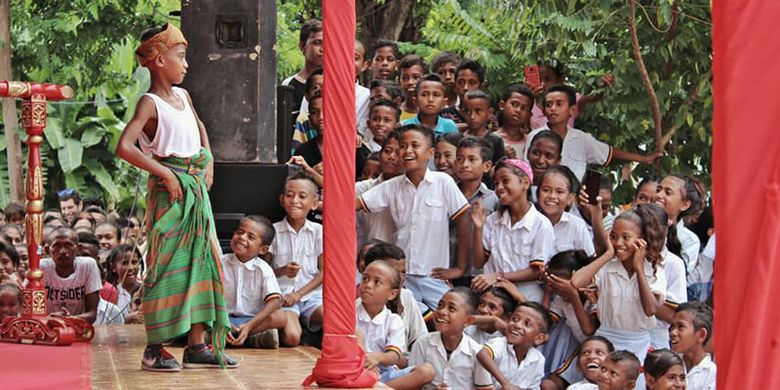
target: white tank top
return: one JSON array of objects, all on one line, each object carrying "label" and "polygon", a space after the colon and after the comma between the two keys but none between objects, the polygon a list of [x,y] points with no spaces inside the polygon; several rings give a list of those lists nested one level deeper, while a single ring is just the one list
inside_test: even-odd
[{"label": "white tank top", "polygon": [[178,110],[155,94],[145,92],[144,96],[149,96],[155,102],[158,123],[154,140],[150,141],[145,133],[141,132],[139,143],[143,152],[162,158],[171,156],[185,158],[196,155],[201,149],[200,133],[194,114],[183,89],[174,86],[172,91],[181,99],[184,109]]}]

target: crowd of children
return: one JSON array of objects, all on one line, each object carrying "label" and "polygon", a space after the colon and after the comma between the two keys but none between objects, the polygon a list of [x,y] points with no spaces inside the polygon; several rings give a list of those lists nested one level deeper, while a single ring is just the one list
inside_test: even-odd
[{"label": "crowd of children", "polygon": [[[561,68],[543,65],[543,85],[510,85],[497,101],[485,89],[485,70],[478,62],[441,52],[429,66],[415,54],[401,55],[397,43],[379,39],[368,53],[358,41],[355,46],[356,110],[356,209],[358,246],[356,298],[358,336],[366,353],[366,367],[391,388],[618,389],[715,389],[715,364],[711,351],[713,229],[697,234],[690,228],[705,205],[706,191],[690,176],[645,177],[637,186],[633,202],[620,208],[612,204],[613,183],[603,178],[595,189],[583,184],[589,166],[607,166],[615,160],[651,163],[661,155],[625,152],[598,140],[594,134],[573,127],[573,120],[586,104],[602,99],[601,95],[579,95],[567,84]],[[227,342],[236,347],[277,348],[315,342],[322,326],[322,226],[306,218],[326,200],[321,192],[323,147],[322,104],[322,24],[315,19],[304,23],[299,42],[306,61],[303,70],[284,81],[295,88],[294,164],[304,169],[288,177],[279,198],[286,217],[275,223],[260,215],[242,218],[230,242],[231,252],[221,257],[224,293],[231,326]],[[139,297],[146,268],[146,236],[139,220],[105,212],[100,202],[81,200],[73,190],[59,193],[60,210],[47,212],[44,222],[45,280],[49,312],[80,316],[97,324],[143,323]],[[24,208],[9,204],[0,233],[0,316],[19,314],[22,277],[27,268],[23,229]],[[368,89],[359,84],[369,73]]]}]

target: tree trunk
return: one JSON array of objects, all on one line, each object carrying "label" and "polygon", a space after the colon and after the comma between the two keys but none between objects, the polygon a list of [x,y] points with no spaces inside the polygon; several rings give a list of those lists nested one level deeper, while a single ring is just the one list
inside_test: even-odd
[{"label": "tree trunk", "polygon": [[[3,110],[2,110],[6,136],[10,192],[11,201],[22,203],[25,197],[25,191],[23,183],[22,172],[23,156],[20,137],[17,131],[18,120],[15,100],[11,98],[4,98],[2,101]],[[0,0],[0,80],[12,80],[11,53],[10,20],[10,0]]]},{"label": "tree trunk", "polygon": [[381,4],[377,4],[377,0],[356,0],[356,7],[357,21],[362,29],[362,40],[368,54],[375,41],[381,38],[389,39],[397,41],[410,16],[416,0],[387,0]]}]

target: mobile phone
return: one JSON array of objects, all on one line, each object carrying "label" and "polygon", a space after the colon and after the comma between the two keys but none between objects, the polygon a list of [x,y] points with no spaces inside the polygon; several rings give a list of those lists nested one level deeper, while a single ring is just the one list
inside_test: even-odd
[{"label": "mobile phone", "polygon": [[586,192],[588,196],[588,203],[594,205],[598,205],[598,201],[597,198],[599,193],[601,180],[602,175],[598,172],[587,169],[583,183],[586,187]]},{"label": "mobile phone", "polygon": [[525,66],[524,71],[524,75],[526,84],[532,89],[538,88],[541,84],[540,74],[538,65],[532,65],[528,66]]}]

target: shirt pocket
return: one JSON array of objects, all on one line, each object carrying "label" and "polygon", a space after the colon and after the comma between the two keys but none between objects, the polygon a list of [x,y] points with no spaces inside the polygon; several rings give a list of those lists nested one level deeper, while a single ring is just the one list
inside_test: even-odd
[{"label": "shirt pocket", "polygon": [[535,259],[531,258],[533,247],[533,239],[526,237],[517,237],[513,239],[513,250],[514,254],[517,258],[517,263],[522,262],[526,264]]},{"label": "shirt pocket", "polygon": [[425,206],[424,210],[421,210],[424,214],[425,219],[431,221],[437,222],[448,221],[448,215],[443,200],[437,197],[430,197],[426,198],[424,202]]}]

